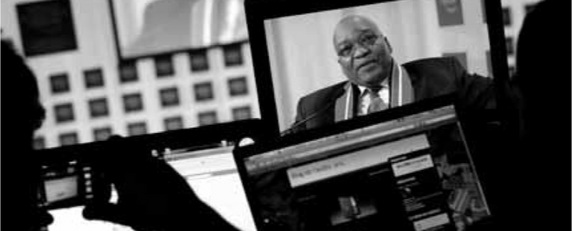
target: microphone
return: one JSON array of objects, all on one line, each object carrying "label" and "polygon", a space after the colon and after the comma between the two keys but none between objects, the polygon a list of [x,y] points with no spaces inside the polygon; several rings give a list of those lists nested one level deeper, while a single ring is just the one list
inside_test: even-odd
[{"label": "microphone", "polygon": [[335,99],[331,101],[323,107],[318,110],[315,111],[311,114],[305,118],[292,124],[289,128],[280,133],[280,136],[283,136],[291,134],[299,127],[305,124],[309,121],[320,115],[321,115],[328,109],[335,104],[337,100],[340,96],[344,94],[345,91],[340,91],[339,93],[331,97]]}]

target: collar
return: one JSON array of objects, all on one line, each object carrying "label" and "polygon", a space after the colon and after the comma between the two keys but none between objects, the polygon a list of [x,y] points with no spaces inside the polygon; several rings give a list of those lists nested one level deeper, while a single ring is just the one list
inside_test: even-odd
[{"label": "collar", "polygon": [[[362,96],[367,93],[368,88],[364,86],[358,85],[357,85],[360,92],[360,94],[358,95]],[[387,78],[383,80],[381,84],[382,89],[388,89],[389,85],[388,78]]]},{"label": "collar", "polygon": [[[390,108],[393,104],[395,107],[410,103],[414,100],[413,90],[409,79],[409,75],[405,68],[399,65],[394,60],[394,67],[392,71],[391,80],[388,78],[381,84],[388,84],[385,86],[391,87],[391,90],[387,88],[389,95]],[[363,94],[367,88],[359,86],[351,82],[347,81],[345,87],[344,94],[336,100],[336,109],[335,120],[336,122],[353,118],[355,110],[354,104],[358,102],[355,97],[363,97],[357,93]]]}]

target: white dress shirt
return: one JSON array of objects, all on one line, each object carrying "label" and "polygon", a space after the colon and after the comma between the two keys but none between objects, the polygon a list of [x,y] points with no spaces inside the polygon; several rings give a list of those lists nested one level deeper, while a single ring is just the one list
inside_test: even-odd
[{"label": "white dress shirt", "polygon": [[[359,105],[358,115],[365,115],[368,113],[368,109],[371,103],[370,91],[372,90],[362,86],[358,86],[359,90],[360,90]],[[390,103],[390,93],[389,89],[388,80],[386,79],[381,83],[381,88],[378,92],[379,95],[385,104],[389,105]]]}]

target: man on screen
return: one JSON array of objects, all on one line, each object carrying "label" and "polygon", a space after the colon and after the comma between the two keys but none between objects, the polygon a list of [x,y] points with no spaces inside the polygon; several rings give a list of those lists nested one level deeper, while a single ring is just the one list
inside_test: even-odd
[{"label": "man on screen", "polygon": [[458,109],[468,115],[481,110],[495,108],[495,100],[492,79],[476,75],[469,74],[455,58],[434,58],[418,60],[399,65],[392,57],[393,49],[388,40],[373,21],[368,18],[361,16],[351,15],[340,20],[335,29],[333,39],[334,47],[338,57],[338,61],[344,74],[348,80],[314,92],[301,98],[298,103],[296,121],[290,128],[292,132],[319,127],[366,114],[445,94],[456,92]]}]

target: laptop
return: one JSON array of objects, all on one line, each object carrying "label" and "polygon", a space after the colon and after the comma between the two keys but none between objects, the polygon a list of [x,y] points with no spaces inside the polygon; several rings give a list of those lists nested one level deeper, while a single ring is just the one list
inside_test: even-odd
[{"label": "laptop", "polygon": [[[248,119],[193,128],[138,136],[126,137],[114,143],[103,141],[42,150],[37,153],[41,158],[43,184],[41,196],[42,206],[51,211],[56,221],[49,227],[55,229],[66,229],[72,224],[76,230],[132,230],[116,224],[86,221],[81,215],[84,206],[100,199],[98,191],[107,186],[107,181],[102,178],[98,166],[93,165],[94,161],[109,157],[101,152],[112,150],[119,155],[149,155],[164,161],[182,176],[191,187],[199,199],[209,206],[231,224],[241,230],[247,231],[256,230],[241,182],[233,158],[232,150],[237,142],[246,138],[253,140],[257,140],[266,133],[260,129],[264,127],[259,119]],[[112,190],[111,202],[116,203],[118,198],[115,190]]]},{"label": "laptop", "polygon": [[359,117],[320,129],[312,130],[266,142],[236,148],[233,152],[236,163],[254,219],[257,230],[413,230],[417,231],[432,230],[463,230],[491,219],[491,213],[468,148],[451,96],[444,96],[378,113]]}]

